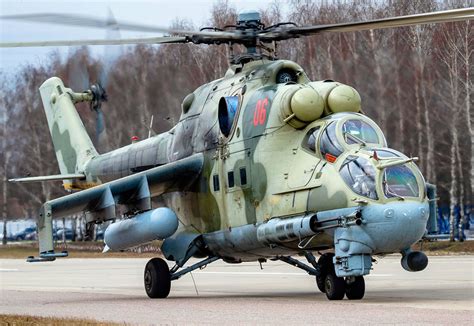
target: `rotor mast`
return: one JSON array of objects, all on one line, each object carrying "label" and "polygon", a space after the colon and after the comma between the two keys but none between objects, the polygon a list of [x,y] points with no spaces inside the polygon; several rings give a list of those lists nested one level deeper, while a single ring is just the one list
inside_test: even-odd
[{"label": "rotor mast", "polygon": [[[243,11],[238,15],[237,24],[233,26],[225,26],[228,27],[234,27],[236,31],[240,34],[242,40],[238,42],[246,48],[246,52],[244,53],[235,54],[233,46],[236,42],[230,41],[229,44],[229,60],[231,64],[239,64],[264,58],[272,60],[276,60],[275,53],[275,43],[273,43],[273,48],[264,46],[261,43],[259,39],[259,33],[265,29],[265,25],[261,21],[261,14],[257,11]],[[262,50],[266,50],[267,53],[263,53]]]}]

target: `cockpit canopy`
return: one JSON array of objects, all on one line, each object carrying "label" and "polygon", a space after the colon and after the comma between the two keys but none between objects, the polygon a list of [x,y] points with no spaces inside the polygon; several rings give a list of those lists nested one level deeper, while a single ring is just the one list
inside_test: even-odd
[{"label": "cockpit canopy", "polygon": [[354,113],[338,113],[321,120],[322,123],[310,129],[307,133],[303,143],[303,147],[319,155],[330,162],[334,162],[345,150],[349,149],[354,145],[360,146],[361,145],[373,148],[387,147],[385,138],[379,127],[370,119],[362,114]]},{"label": "cockpit canopy", "polygon": [[[339,172],[341,177],[349,188],[356,194],[374,200],[384,199],[388,200],[394,198],[399,199],[408,197],[417,198],[422,194],[424,185],[423,177],[414,164],[405,164],[408,157],[392,149],[388,149],[384,135],[378,126],[370,119],[358,113],[338,113],[314,123],[307,132],[303,140],[303,147],[308,151],[326,161],[333,164]],[[378,163],[391,161],[385,168]]]}]

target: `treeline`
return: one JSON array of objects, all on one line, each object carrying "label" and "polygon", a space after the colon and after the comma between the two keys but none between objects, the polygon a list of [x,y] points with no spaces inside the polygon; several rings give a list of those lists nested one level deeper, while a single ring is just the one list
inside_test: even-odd
[{"label": "treeline", "polygon": [[[439,204],[454,206],[472,205],[473,193],[473,154],[472,71],[473,33],[470,21],[403,28],[344,33],[329,33],[283,42],[278,47],[279,57],[296,61],[303,67],[312,80],[333,79],[353,86],[361,93],[364,112],[378,123],[385,132],[390,147],[420,158],[419,164],[428,182],[438,185]],[[78,79],[100,80],[107,71],[107,91],[109,100],[104,106],[106,133],[99,146],[99,152],[105,152],[130,143],[130,138],[135,135],[141,138],[170,129],[179,118],[181,99],[200,85],[223,76],[228,66],[226,46],[173,45],[128,47],[111,65],[91,56],[87,48],[79,48],[64,61],[53,52],[49,63],[24,67],[13,77],[0,76],[0,105],[1,141],[0,170],[3,177],[0,203],[4,209],[3,216],[35,216],[38,208],[44,201],[64,194],[60,183],[50,183],[19,185],[6,183],[6,178],[30,175],[46,175],[59,173],[38,90],[42,82],[53,75],[62,78],[67,86],[74,86]],[[322,24],[363,20],[465,7],[469,7],[469,1],[431,1],[427,0],[395,1],[390,0],[334,1],[292,0],[284,11],[277,1],[261,11],[266,25],[282,21],[292,21],[299,25]],[[216,3],[210,15],[209,25],[221,27],[235,22],[237,11],[224,0]],[[95,133],[95,114],[84,104],[80,104],[78,110],[92,138]],[[176,20],[174,27],[196,29],[188,22]],[[153,116],[153,126],[149,128]]]}]

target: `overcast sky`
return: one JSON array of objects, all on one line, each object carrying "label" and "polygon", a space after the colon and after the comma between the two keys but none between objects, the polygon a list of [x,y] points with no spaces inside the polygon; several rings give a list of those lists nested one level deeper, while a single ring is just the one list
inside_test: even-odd
[{"label": "overcast sky", "polygon": [[[169,26],[173,20],[177,18],[191,20],[196,27],[205,26],[210,16],[210,11],[215,1],[211,0],[166,0],[130,1],[105,0],[101,1],[79,0],[0,0],[0,15],[8,15],[32,13],[63,13],[87,15],[95,17],[107,17],[108,8],[112,9],[113,14],[118,21],[128,21],[151,25]],[[105,31],[91,28],[65,27],[54,25],[0,20],[0,41],[7,42],[76,39],[96,39],[105,38]],[[26,64],[32,64],[37,65],[48,61],[48,57],[55,48],[50,47],[42,48],[0,48],[0,70],[9,75],[13,74]],[[239,11],[244,10],[265,8],[272,0],[231,0],[230,3],[234,5]],[[130,32],[121,31],[121,38],[142,37],[151,37],[157,34]],[[104,47],[96,46],[91,48],[95,55],[100,56],[104,54]],[[62,55],[67,54],[68,47],[57,48]]]}]

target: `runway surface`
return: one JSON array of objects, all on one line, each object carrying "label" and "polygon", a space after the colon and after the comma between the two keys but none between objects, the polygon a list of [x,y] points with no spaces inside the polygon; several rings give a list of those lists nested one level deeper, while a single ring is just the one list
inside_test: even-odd
[{"label": "runway surface", "polygon": [[281,262],[269,262],[263,265],[264,269],[260,270],[258,263],[231,265],[217,261],[203,270],[192,272],[196,287],[190,274],[173,282],[170,297],[163,300],[149,300],[143,289],[143,269],[147,259],[63,259],[51,263],[29,264],[22,260],[8,259],[0,260],[0,274],[1,292],[0,313],[89,318],[135,324],[338,324],[346,325],[387,324],[439,324],[474,325],[474,256],[429,257],[430,263],[425,271],[417,273],[405,272],[400,265],[398,256],[390,256],[379,260],[371,274],[366,277],[366,295],[362,301],[328,301],[325,295],[317,290],[314,279],[300,270]]}]

